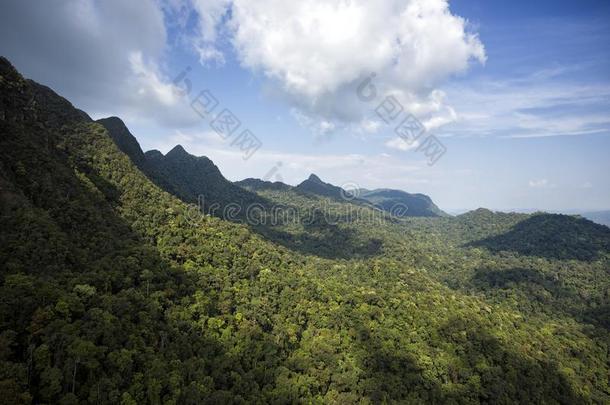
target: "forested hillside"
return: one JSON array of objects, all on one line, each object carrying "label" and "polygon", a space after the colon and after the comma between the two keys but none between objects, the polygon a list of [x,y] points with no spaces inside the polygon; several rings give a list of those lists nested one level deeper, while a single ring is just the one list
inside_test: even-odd
[{"label": "forested hillside", "polygon": [[[239,403],[416,403],[608,403],[610,399],[608,350],[609,270],[608,232],[585,220],[545,215],[501,214],[480,210],[454,218],[398,218],[373,207],[259,184],[244,193],[282,207],[297,209],[297,220],[284,217],[277,223],[240,224],[203,214],[190,204],[201,165],[211,173],[213,164],[177,150],[162,157],[189,165],[194,171],[175,178],[172,166],[158,165],[166,183],[161,183],[119,145],[106,124],[96,122],[49,89],[21,77],[5,59],[0,59],[0,397],[4,403],[220,404]],[[565,235],[543,245],[536,242],[554,234]],[[534,240],[522,229],[535,226]]]}]

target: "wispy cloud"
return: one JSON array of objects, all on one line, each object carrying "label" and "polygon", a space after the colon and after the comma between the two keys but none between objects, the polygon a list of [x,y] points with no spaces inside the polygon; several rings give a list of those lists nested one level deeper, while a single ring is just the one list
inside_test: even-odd
[{"label": "wispy cloud", "polygon": [[456,122],[441,129],[442,134],[457,136],[492,136],[514,138],[523,138],[601,134],[610,134],[610,117],[607,113],[610,108],[610,87],[606,84],[576,83],[572,81],[557,79],[564,73],[578,68],[563,67],[538,71],[527,76],[514,79],[496,80],[486,79],[447,87],[449,101],[458,107],[458,117]]},{"label": "wispy cloud", "polygon": [[539,189],[554,188],[555,186],[556,185],[550,183],[547,179],[540,179],[536,180],[530,180],[527,185],[531,188],[541,188]]}]

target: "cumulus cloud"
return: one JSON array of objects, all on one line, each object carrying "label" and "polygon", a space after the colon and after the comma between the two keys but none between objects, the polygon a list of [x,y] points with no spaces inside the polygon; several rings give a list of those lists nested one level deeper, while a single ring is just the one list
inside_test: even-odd
[{"label": "cumulus cloud", "polygon": [[485,50],[477,35],[468,31],[466,20],[451,13],[447,0],[391,0],[380,2],[361,0],[306,0],[295,2],[276,0],[218,0],[201,3],[193,0],[205,30],[199,35],[205,43],[213,43],[220,26],[226,28],[238,57],[244,67],[260,73],[275,83],[282,91],[289,101],[307,115],[325,121],[360,122],[370,108],[357,100],[354,93],[359,81],[372,72],[377,72],[376,85],[382,95],[393,94],[414,113],[420,112],[433,125],[441,125],[455,118],[454,112],[443,107],[444,101],[434,89],[444,79],[451,75],[465,71],[471,61],[486,62]]},{"label": "cumulus cloud", "polygon": [[164,74],[170,32],[194,51],[203,65],[224,63],[227,46],[231,47],[242,66],[265,77],[277,94],[298,111],[298,121],[317,134],[328,135],[342,128],[355,129],[361,133],[376,133],[380,128],[371,115],[375,103],[364,103],[356,97],[355,90],[361,80],[372,72],[377,72],[375,83],[379,98],[392,94],[430,128],[437,128],[457,118],[436,86],[448,76],[465,71],[471,61],[485,62],[485,51],[477,36],[469,31],[465,20],[451,13],[447,0],[390,0],[379,2],[360,0],[305,0],[297,2],[274,0],[144,0],[136,3],[117,0],[64,0],[53,2],[37,2],[6,0],[0,6],[0,50],[27,76],[49,85],[95,116],[120,113],[127,121],[151,120],[166,126],[186,126],[197,123],[198,118],[172,90],[172,78]]},{"label": "cumulus cloud", "polygon": [[51,87],[94,116],[119,114],[127,120],[149,120],[166,125],[186,125],[197,121],[197,117],[172,90],[171,78],[162,73],[162,63],[166,51],[167,35],[163,13],[156,0],[147,0],[135,2],[117,0],[98,1],[90,0],[73,0],[33,2],[29,1],[7,0],[0,5],[0,53],[10,59],[24,75]]}]

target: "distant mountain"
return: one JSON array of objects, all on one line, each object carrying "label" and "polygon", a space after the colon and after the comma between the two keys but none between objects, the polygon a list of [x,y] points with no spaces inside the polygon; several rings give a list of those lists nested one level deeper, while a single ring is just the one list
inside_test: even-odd
[{"label": "distant mountain", "polygon": [[262,190],[290,190],[294,187],[281,182],[272,182],[254,178],[248,178],[240,181],[234,182],[234,184],[246,189],[254,192]]},{"label": "distant mountain", "polygon": [[[512,213],[523,213],[527,214],[542,213],[572,215],[579,215],[596,223],[610,227],[610,210],[589,211],[580,209],[547,210],[535,208],[505,208],[501,209],[493,209],[497,212]],[[468,209],[454,209],[449,212],[455,215],[459,215],[468,212]]]},{"label": "distant mountain", "polygon": [[315,173],[295,187],[279,182],[272,182],[251,178],[233,183],[227,180],[213,162],[206,157],[197,157],[188,153],[182,146],[178,145],[165,155],[156,150],[143,152],[137,140],[130,132],[122,120],[117,117],[110,117],[96,121],[107,129],[112,139],[120,150],[130,157],[133,163],[161,188],[186,202],[195,203],[203,197],[204,210],[213,207],[220,213],[228,204],[240,203],[244,211],[247,205],[256,203],[265,205],[266,201],[255,193],[261,190],[275,190],[286,191],[291,190],[313,194],[331,199],[365,205],[371,205],[399,217],[430,217],[449,216],[436,206],[428,196],[421,194],[412,194],[399,190],[383,189],[371,190],[361,189],[355,194],[332,184],[323,182]]},{"label": "distant mountain", "polygon": [[483,219],[487,221],[492,221],[496,213],[490,209],[484,208],[477,208],[477,209],[466,212],[455,217],[462,220],[471,219]]},{"label": "distant mountain", "polygon": [[308,179],[296,186],[296,189],[313,194],[333,199],[340,200],[363,203],[365,202],[354,197],[350,192],[332,184],[323,182],[317,175],[311,174]]},{"label": "distant mountain", "polygon": [[450,216],[437,207],[429,197],[423,194],[411,194],[401,190],[381,189],[372,190],[362,189],[350,191],[323,181],[316,174],[311,174],[309,178],[294,187],[278,182],[273,183],[256,179],[248,179],[235,183],[251,191],[272,190],[292,190],[315,195],[339,201],[348,202],[373,207],[388,212],[397,217],[445,217]]},{"label": "distant mountain", "polygon": [[399,217],[445,217],[449,215],[438,208],[433,202],[429,196],[422,194],[411,194],[401,190],[383,189],[370,190],[360,189],[359,198],[368,201],[378,207]]}]

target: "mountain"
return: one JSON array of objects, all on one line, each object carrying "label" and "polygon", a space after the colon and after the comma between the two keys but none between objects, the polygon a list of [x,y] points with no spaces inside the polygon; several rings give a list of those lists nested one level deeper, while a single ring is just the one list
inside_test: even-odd
[{"label": "mountain", "polygon": [[308,178],[295,187],[297,190],[333,199],[356,202],[364,202],[354,197],[350,192],[329,183],[323,182],[319,177],[312,173]]},{"label": "mountain", "polygon": [[378,207],[399,217],[435,217],[447,216],[449,215],[439,209],[427,195],[421,194],[411,194],[404,191],[387,189],[365,190],[360,190],[359,198],[366,200]]},{"label": "mountain", "polygon": [[119,149],[128,156],[137,167],[145,171],[147,170],[146,158],[138,142],[120,118],[116,117],[107,117],[96,121],[104,126],[112,139]]},{"label": "mountain", "polygon": [[144,153],[138,142],[125,125],[117,116],[96,121],[104,126],[119,149],[126,154],[139,169],[161,188],[188,203],[196,203],[207,213],[214,215],[221,216],[230,204],[240,204],[240,211],[235,219],[242,218],[248,205],[266,203],[255,194],[241,188],[224,178],[217,166],[205,156],[199,157],[189,154],[181,145],[177,145],[165,155],[155,149]]},{"label": "mountain", "polygon": [[197,157],[187,153],[181,145],[177,145],[165,155],[156,150],[145,152],[146,160],[155,174],[170,183],[176,191],[176,195],[184,201],[189,202],[196,202],[201,194],[209,202],[228,203],[227,193],[231,191],[242,192],[224,178],[216,165],[206,157]]},{"label": "mountain", "polygon": [[[244,284],[257,279],[261,270],[280,274],[289,261],[286,251],[264,241],[240,225],[194,213],[184,203],[156,186],[119,148],[105,127],[94,121],[51,90],[21,77],[5,58],[0,58],[0,259],[0,397],[3,403],[19,404],[36,403],[219,403],[253,401],[266,370],[280,369],[264,359],[263,350],[275,350],[261,340],[261,348],[245,348],[259,364],[243,374],[241,360],[228,353],[231,346],[191,322],[185,324],[178,318],[197,319],[200,325],[234,323],[226,318],[228,301],[217,300],[216,285]],[[238,317],[248,324],[257,316],[270,317],[264,310],[242,310]],[[240,384],[223,378],[241,373],[247,388],[232,390]],[[208,298],[213,307],[206,308]]]},{"label": "mountain", "polygon": [[[512,208],[508,210],[504,208],[504,211],[508,212],[525,213],[530,214],[544,212],[569,215],[579,215],[596,223],[610,227],[610,210],[590,211],[579,209],[574,209],[554,210],[546,211],[534,208]],[[458,215],[470,211],[466,209],[460,209],[458,210],[452,210],[451,214]]]},{"label": "mountain", "polygon": [[119,117],[109,117],[95,121],[104,127],[119,150],[126,154],[131,160],[151,181],[164,190],[176,196],[179,196],[179,192],[171,180],[160,174],[156,167],[144,153],[141,148],[139,143],[133,134],[129,130],[124,123]]},{"label": "mountain", "polygon": [[226,179],[215,164],[208,158],[204,156],[197,157],[188,153],[181,145],[177,145],[165,155],[155,150],[144,153],[152,172],[152,176],[161,179],[169,184],[177,197],[186,202],[197,202],[205,212],[226,218],[226,210],[236,206],[239,211],[234,219],[245,218],[247,208],[254,204],[267,205],[266,201],[254,193],[236,185]]},{"label": "mountain", "polygon": [[[608,263],[607,236],[582,223],[571,237],[596,240],[596,256],[583,260],[573,255],[522,255],[512,236],[506,251],[467,244],[518,230],[517,238],[527,238],[518,225],[535,217],[479,211],[459,218],[416,218],[379,222],[347,217],[354,206],[366,214],[379,211],[366,206],[333,201],[308,193],[269,189],[266,193],[310,208],[308,220],[281,229],[273,243],[247,226],[201,214],[153,182],[118,145],[107,129],[51,90],[23,78],[4,58],[0,58],[0,396],[8,404],[149,403],[211,404],[226,403],[609,403]],[[179,150],[164,156],[153,151],[151,158],[176,161],[212,173],[210,165]],[[549,229],[561,233],[573,223],[563,220]],[[319,212],[331,205],[329,219]]]},{"label": "mountain", "polygon": [[309,178],[299,184],[296,188],[302,191],[337,200],[341,200],[368,205],[372,205],[393,215],[399,217],[440,217],[449,215],[442,211],[432,202],[431,198],[423,194],[411,194],[400,190],[382,189],[370,190],[362,189],[352,192],[322,181],[317,175],[311,174]]}]

